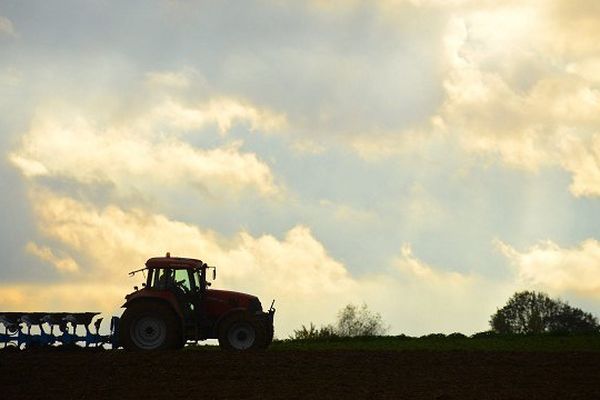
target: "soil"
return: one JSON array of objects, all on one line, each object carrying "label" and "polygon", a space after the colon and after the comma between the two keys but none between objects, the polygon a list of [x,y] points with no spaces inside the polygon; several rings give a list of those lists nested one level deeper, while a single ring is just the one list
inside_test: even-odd
[{"label": "soil", "polygon": [[402,399],[600,399],[600,352],[570,352],[402,351],[276,351],[241,353],[206,350],[150,353],[130,353],[123,351],[0,351],[0,399],[162,399],[166,398],[239,399],[375,399],[379,398]]}]

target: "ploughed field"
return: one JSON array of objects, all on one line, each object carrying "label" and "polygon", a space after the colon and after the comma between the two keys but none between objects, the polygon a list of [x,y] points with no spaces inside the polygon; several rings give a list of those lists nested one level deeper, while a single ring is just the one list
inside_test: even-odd
[{"label": "ploughed field", "polygon": [[161,399],[165,398],[246,399],[280,398],[285,399],[353,399],[357,398],[450,399],[600,399],[600,362],[599,339],[550,338],[537,348],[524,340],[498,344],[496,340],[486,339],[492,350],[485,350],[473,339],[450,340],[446,339],[406,340],[392,338],[383,340],[275,343],[269,351],[241,353],[219,351],[211,347],[202,347],[175,352],[134,353],[118,350],[60,350],[0,351],[0,399]]}]

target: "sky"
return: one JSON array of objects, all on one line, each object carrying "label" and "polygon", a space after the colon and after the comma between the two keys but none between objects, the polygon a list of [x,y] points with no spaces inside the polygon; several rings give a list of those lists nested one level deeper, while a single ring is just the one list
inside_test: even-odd
[{"label": "sky", "polygon": [[276,299],[276,335],[283,339],[302,325],[330,323],[347,303],[366,304],[389,324],[391,334],[472,333],[488,329],[490,316],[517,290],[540,290],[600,316],[600,3],[594,0],[386,0],[108,1],[0,1],[0,255],[0,310],[93,311],[119,315],[123,298],[142,277],[129,278],[127,273],[142,266],[147,258],[166,254],[198,258],[219,269],[215,287],[257,294],[265,307]]}]

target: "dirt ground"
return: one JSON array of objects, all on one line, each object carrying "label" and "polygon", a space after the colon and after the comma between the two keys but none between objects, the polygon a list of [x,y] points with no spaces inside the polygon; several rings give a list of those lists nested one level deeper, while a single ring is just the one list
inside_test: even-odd
[{"label": "dirt ground", "polygon": [[499,352],[365,351],[270,351],[259,353],[233,353],[200,350],[156,353],[129,353],[122,351],[0,351],[0,399],[162,399],[166,398],[239,399],[371,399],[375,398],[412,399],[600,399],[600,352],[566,353]]}]

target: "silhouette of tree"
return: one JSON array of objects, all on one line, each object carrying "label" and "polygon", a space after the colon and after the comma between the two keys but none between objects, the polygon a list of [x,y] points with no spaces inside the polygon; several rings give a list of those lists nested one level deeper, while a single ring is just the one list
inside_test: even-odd
[{"label": "silhouette of tree", "polygon": [[338,335],[343,337],[366,336],[379,336],[385,334],[389,328],[383,324],[381,314],[370,311],[364,302],[360,308],[352,304],[349,304],[338,312],[338,318],[335,330]]},{"label": "silhouette of tree", "polygon": [[381,314],[372,312],[368,309],[367,305],[363,303],[363,305],[359,307],[352,304],[348,304],[338,312],[337,319],[335,326],[330,324],[318,328],[311,322],[308,327],[304,325],[299,329],[294,331],[290,338],[295,340],[318,339],[324,339],[336,337],[377,336],[383,335],[388,332],[389,327],[383,324]]},{"label": "silhouette of tree", "polygon": [[533,291],[516,292],[508,301],[504,307],[500,309],[491,317],[490,324],[494,332],[508,334],[568,333],[583,333],[600,332],[600,327],[596,318],[591,314],[575,308],[560,300],[552,299],[544,293],[537,293]]}]

